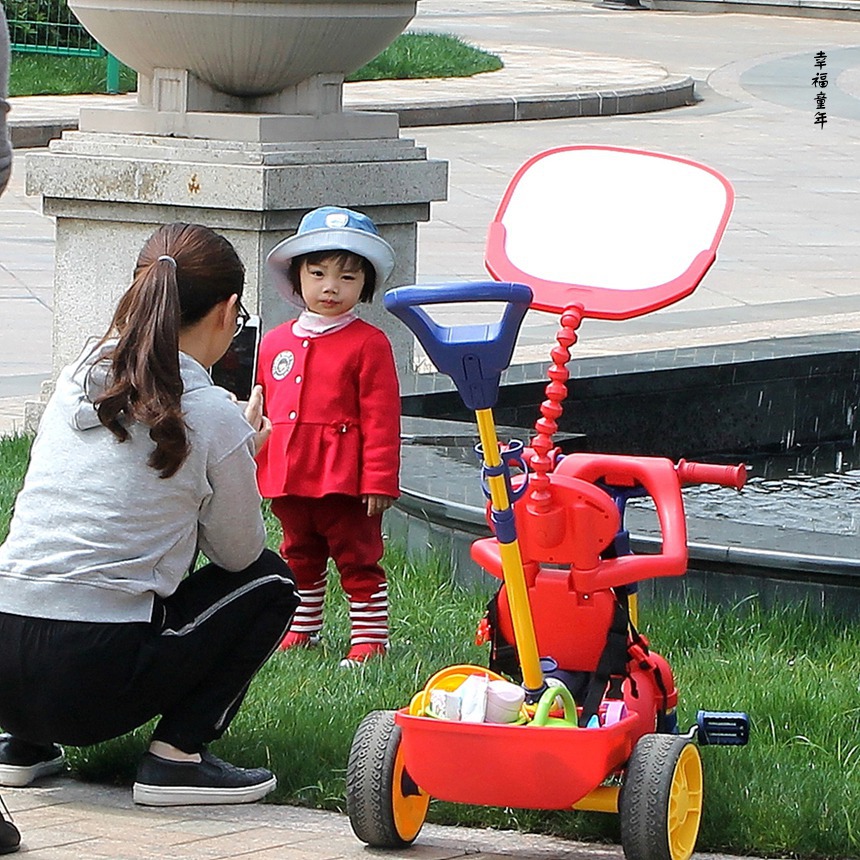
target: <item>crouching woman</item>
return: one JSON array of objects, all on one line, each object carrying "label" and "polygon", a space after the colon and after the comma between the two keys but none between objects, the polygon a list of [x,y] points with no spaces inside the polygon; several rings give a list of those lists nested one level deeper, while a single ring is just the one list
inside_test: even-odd
[{"label": "crouching woman", "polygon": [[[61,373],[37,434],[23,488],[17,498],[7,540],[0,547],[0,721],[0,785],[22,786],[63,766],[62,744],[85,746],[115,737],[160,717],[137,773],[133,799],[147,805],[251,802],[275,788],[275,776],[265,768],[240,769],[211,755],[205,745],[221,736],[237,712],[253,676],[284,637],[298,602],[291,571],[278,555],[267,550],[253,458],[270,431],[258,389],[243,412],[224,390],[213,385],[206,369],[223,355],[243,321],[244,268],[230,242],[199,225],[173,224],[158,229],[139,254],[132,285],[120,300],[107,334]],[[199,549],[210,562],[189,574]]]}]

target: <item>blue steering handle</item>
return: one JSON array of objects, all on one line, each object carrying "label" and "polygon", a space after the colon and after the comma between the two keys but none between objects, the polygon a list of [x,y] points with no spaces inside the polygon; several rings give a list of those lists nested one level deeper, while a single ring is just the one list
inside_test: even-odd
[{"label": "blue steering handle", "polygon": [[[491,408],[496,403],[501,374],[510,364],[517,335],[526,312],[532,302],[532,290],[524,284],[491,281],[396,287],[384,295],[384,306],[412,331],[438,370],[452,378],[465,405],[472,410]],[[435,304],[472,303],[485,301],[504,302],[506,306],[499,321],[488,325],[471,324],[447,326],[436,323],[420,306]]]}]

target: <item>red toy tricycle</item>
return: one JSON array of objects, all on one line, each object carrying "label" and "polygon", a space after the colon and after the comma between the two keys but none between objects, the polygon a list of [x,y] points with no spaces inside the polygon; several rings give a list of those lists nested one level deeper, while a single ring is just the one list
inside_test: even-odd
[{"label": "red toy tricycle", "polygon": [[[698,481],[742,488],[746,468],[672,462],[664,458],[580,453],[562,456],[552,439],[567,391],[567,364],[582,318],[624,319],[657,309],[693,291],[713,261],[733,203],[730,185],[710,168],[667,156],[606,147],[567,147],[535,156],[514,177],[490,229],[486,264],[498,282],[396,288],[385,295],[385,306],[412,329],[436,367],[452,377],[465,404],[476,413],[492,537],[475,541],[471,555],[484,570],[503,580],[487,625],[493,644],[491,667],[455,666],[436,673],[405,709],[369,713],[355,733],[347,771],[347,808],[356,836],[374,847],[400,847],[416,839],[432,797],[462,803],[538,809],[581,809],[620,813],[622,844],[627,860],[688,860],[694,849],[702,812],[703,776],[698,743],[743,744],[749,736],[746,714],[699,711],[696,726],[679,735],[675,710],[678,696],[669,665],[637,631],[636,582],[686,573],[686,527],[680,485]],[[529,448],[516,441],[500,449],[492,416],[502,371],[509,365],[522,319],[529,307],[561,314],[561,325],[548,374],[550,381]],[[654,555],[632,555],[623,521],[627,499],[643,495],[653,498],[662,534],[662,551]],[[623,255],[595,260],[608,241],[600,232],[608,215],[639,224],[648,235],[647,260],[632,261]],[[500,322],[487,326],[447,326],[434,321],[422,306],[487,301],[504,305]],[[519,682],[519,697],[500,721],[490,719],[491,693],[510,696],[513,685],[504,675]],[[506,645],[514,658],[505,665],[500,653]],[[586,205],[599,190],[599,206]]]}]

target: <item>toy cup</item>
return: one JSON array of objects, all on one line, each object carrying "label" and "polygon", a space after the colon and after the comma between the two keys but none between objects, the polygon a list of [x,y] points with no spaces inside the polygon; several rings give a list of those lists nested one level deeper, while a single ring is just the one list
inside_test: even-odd
[{"label": "toy cup", "polygon": [[488,685],[485,721],[492,723],[511,723],[516,722],[520,714],[520,709],[524,701],[525,695],[523,688],[506,681],[492,680]]}]

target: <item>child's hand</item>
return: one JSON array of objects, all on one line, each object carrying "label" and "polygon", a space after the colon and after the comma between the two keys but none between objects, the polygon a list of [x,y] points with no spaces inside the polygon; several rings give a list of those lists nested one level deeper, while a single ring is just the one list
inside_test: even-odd
[{"label": "child's hand", "polygon": [[366,504],[367,508],[367,516],[370,517],[381,514],[392,506],[394,499],[388,496],[374,494],[362,495],[362,502]]},{"label": "child's hand", "polygon": [[259,453],[272,431],[272,423],[264,413],[263,393],[262,386],[256,385],[253,389],[244,411],[246,419],[256,431],[254,442],[255,446],[255,453]]}]

